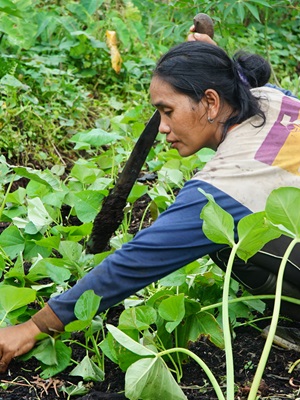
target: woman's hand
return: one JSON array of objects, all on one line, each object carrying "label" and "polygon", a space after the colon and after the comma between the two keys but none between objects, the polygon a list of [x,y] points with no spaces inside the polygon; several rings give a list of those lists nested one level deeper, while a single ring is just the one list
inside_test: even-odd
[{"label": "woman's hand", "polygon": [[205,42],[210,44],[217,45],[215,41],[209,36],[207,34],[203,34],[195,32],[195,27],[193,24],[190,29],[190,33],[191,32],[188,36],[187,40],[190,41],[198,41]]},{"label": "woman's hand", "polygon": [[19,325],[11,326],[0,329],[0,373],[4,373],[7,369],[9,364],[14,357],[19,356],[26,353],[33,348],[36,342],[36,336],[41,332],[32,320],[26,322]]}]

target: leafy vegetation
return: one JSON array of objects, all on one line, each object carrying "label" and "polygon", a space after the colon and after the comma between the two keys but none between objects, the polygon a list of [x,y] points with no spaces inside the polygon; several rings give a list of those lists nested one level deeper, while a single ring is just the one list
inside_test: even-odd
[{"label": "leafy vegetation", "polygon": [[[0,111],[0,118],[2,134],[0,143],[2,154],[24,165],[30,165],[34,160],[44,166],[72,162],[73,149],[69,140],[76,134],[96,128],[111,132],[117,131],[127,138],[128,148],[141,130],[143,122],[152,113],[148,100],[148,87],[152,69],[158,57],[172,45],[184,41],[195,14],[200,11],[208,12],[214,18],[217,42],[231,53],[242,47],[268,56],[274,68],[273,80],[298,94],[299,50],[299,6],[297,1],[250,1],[239,2],[222,0],[213,2],[203,0],[200,6],[196,0],[180,0],[172,2],[140,1],[107,1],[103,0],[83,1],[49,1],[27,0],[22,2],[3,0],[0,10],[1,16],[0,30],[1,34],[0,88],[2,96]],[[106,31],[116,31],[122,62],[120,73],[116,73],[111,66],[110,49],[106,41]],[[126,114],[131,112],[125,122],[122,126]],[[85,150],[78,145],[77,150]]]},{"label": "leafy vegetation", "polygon": [[[51,297],[64,291],[112,252],[133,236],[129,231],[135,201],[146,194],[149,203],[140,222],[140,229],[147,217],[149,224],[173,201],[177,191],[212,155],[212,151],[205,150],[182,160],[174,150],[169,150],[159,136],[147,159],[144,172],[157,174],[158,179],[152,184],[136,183],[129,197],[124,221],[110,244],[110,251],[94,255],[86,253],[86,244],[92,229],[94,219],[153,110],[147,99],[152,67],[160,55],[173,45],[185,40],[194,16],[199,12],[208,12],[215,21],[216,41],[231,54],[241,48],[268,56],[273,68],[272,81],[299,95],[299,55],[300,9],[297,1],[244,0],[240,1],[177,0],[173,1],[133,0],[23,1],[0,0],[0,92],[0,148],[0,219],[4,229],[0,236],[0,326],[25,321]],[[207,257],[194,262],[126,300],[117,328],[105,325],[106,314],[95,316],[100,300],[93,292],[86,292],[76,305],[76,320],[66,327],[66,332],[54,338],[42,334],[40,344],[25,357],[35,356],[41,363],[41,377],[51,377],[73,363],[69,345],[75,342],[71,330],[81,331],[85,339],[78,344],[86,349],[86,356],[71,372],[85,381],[105,379],[105,355],[127,371],[126,393],[131,399],[151,395],[143,392],[143,385],[152,380],[153,371],[163,375],[169,384],[162,388],[161,397],[182,399],[184,395],[174,383],[182,378],[181,362],[193,354],[186,349],[188,342],[197,340],[200,335],[207,335],[215,345],[226,349],[230,361],[230,333],[224,334],[229,309],[230,331],[245,323],[255,324],[255,314],[263,311],[263,303],[244,292],[228,275],[224,282],[223,274]],[[240,256],[248,258],[251,250],[245,234],[245,220],[238,244],[232,242],[230,222],[217,235],[226,236],[234,250],[241,252],[241,242],[246,241]],[[272,206],[265,212],[272,223],[285,225],[296,242],[300,235],[291,222],[299,220],[293,215],[286,215],[281,222],[274,218]],[[134,383],[135,368],[146,370],[145,381]],[[76,388],[64,388],[68,395],[81,393],[85,390],[82,383]],[[107,31],[116,31],[117,44],[107,41]],[[261,229],[261,214],[249,223],[255,229]],[[229,293],[229,307],[221,298]],[[112,45],[115,46],[115,59],[111,59]],[[211,198],[208,207],[215,207]]]},{"label": "leafy vegetation", "polygon": [[[252,214],[241,219],[238,224],[237,229],[239,240],[235,243],[234,232],[234,222],[232,216],[220,208],[214,201],[211,195],[207,195],[208,203],[203,209],[201,216],[204,221],[204,231],[207,237],[215,242],[230,245],[232,249],[229,259],[225,276],[222,299],[222,326],[224,333],[224,343],[226,358],[226,399],[235,399],[234,366],[232,355],[231,334],[229,312],[232,308],[229,304],[230,292],[230,277],[234,259],[236,255],[245,261],[259,251],[263,245],[283,234],[287,235],[293,239],[286,251],[279,269],[273,315],[270,327],[270,334],[267,340],[249,393],[248,400],[255,400],[275,334],[279,316],[284,269],[292,250],[296,244],[300,242],[300,234],[299,216],[292,205],[297,203],[300,199],[300,190],[295,188],[281,188],[273,191],[267,200],[266,211]],[[127,368],[125,394],[130,399],[140,399],[155,398],[155,393],[170,399],[187,399],[183,392],[174,389],[174,383],[168,375],[170,373],[160,357],[174,352],[187,354],[198,362],[199,366],[204,369],[214,388],[219,400],[225,399],[217,380],[204,362],[197,356],[185,348],[175,347],[160,352],[151,348],[152,342],[147,341],[143,346],[122,333],[122,321],[118,329],[109,325],[107,327],[114,337],[121,345],[135,354],[139,354],[139,360],[130,360],[130,354],[125,358],[133,363]],[[167,320],[170,320],[170,311],[176,309],[177,315],[180,308],[179,302],[173,299],[169,303],[172,307],[167,315]],[[199,316],[200,322],[205,321],[202,308],[193,318],[193,324]],[[212,336],[217,332],[215,326],[210,325],[208,331]],[[300,300],[287,298],[288,301],[300,304]],[[193,331],[205,332],[205,329],[194,328]],[[131,321],[130,330],[135,326],[134,321]],[[189,325],[187,316],[185,316],[185,325]],[[161,379],[165,383],[160,387]],[[167,330],[168,321],[165,325]]]}]

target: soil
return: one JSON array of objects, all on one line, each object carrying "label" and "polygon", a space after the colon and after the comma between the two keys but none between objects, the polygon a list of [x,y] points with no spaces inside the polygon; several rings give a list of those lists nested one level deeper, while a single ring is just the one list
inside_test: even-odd
[{"label": "soil", "polygon": [[[15,359],[11,363],[7,374],[1,376],[2,387],[8,385],[6,389],[0,388],[0,399],[12,400],[67,399],[67,394],[59,390],[62,385],[78,384],[81,378],[68,375],[68,369],[62,373],[48,380],[40,379],[38,373],[38,363],[33,359],[26,362]],[[300,369],[294,368],[291,374],[288,371],[292,364],[296,362],[300,357],[299,353],[274,346],[271,351],[262,381],[259,389],[260,399],[289,399],[300,400]],[[265,342],[257,329],[249,327],[237,329],[233,345],[235,369],[236,399],[241,400],[247,399],[253,377]],[[106,360],[105,369],[105,381],[89,384],[90,389],[89,393],[83,396],[72,396],[71,399],[89,400],[104,399],[126,399],[124,392],[124,379],[125,375],[116,364],[113,364],[110,360]],[[180,384],[185,394],[189,400],[213,400],[217,398],[211,385],[202,369],[192,360],[183,366],[183,378]],[[224,382],[226,374],[225,355],[224,350],[218,349],[204,338],[190,346],[191,350],[205,362],[217,378],[224,392]],[[119,307],[110,309],[109,322],[116,324],[121,311]],[[80,357],[80,349],[73,349],[76,357]]]},{"label": "soil", "polygon": [[[6,374],[1,375],[0,394],[0,400],[41,400],[68,399],[68,395],[61,390],[61,386],[80,383],[81,377],[73,377],[68,374],[72,367],[50,379],[44,380],[39,377],[39,364],[34,358],[26,362],[16,359],[12,361]],[[290,351],[274,346],[271,351],[262,381],[259,390],[259,399],[271,399],[275,400],[284,399],[300,400],[300,370],[296,366],[290,374],[288,369],[300,358],[300,354],[294,351]],[[236,400],[246,399],[265,341],[261,336],[258,329],[249,326],[236,329],[233,345],[235,368]],[[85,395],[72,396],[71,399],[91,400],[102,399],[126,399],[124,392],[124,379],[125,375],[116,364],[107,359],[105,363],[105,380],[101,382],[88,382],[89,392]],[[183,366],[183,378],[180,384],[184,392],[189,400],[212,400],[217,398],[208,378],[198,364],[192,360]],[[198,342],[191,344],[190,349],[201,358],[208,366],[224,388],[226,372],[225,357],[224,351],[215,347],[206,338],[201,338]],[[148,199],[144,196],[135,206],[131,229],[131,233],[135,233],[148,203]],[[107,322],[117,325],[119,315],[122,310],[121,306],[110,309]],[[85,353],[80,346],[74,347],[72,357],[78,360],[84,357]],[[149,214],[145,220],[145,224],[151,223]],[[293,323],[293,325],[300,329],[300,323]]]}]

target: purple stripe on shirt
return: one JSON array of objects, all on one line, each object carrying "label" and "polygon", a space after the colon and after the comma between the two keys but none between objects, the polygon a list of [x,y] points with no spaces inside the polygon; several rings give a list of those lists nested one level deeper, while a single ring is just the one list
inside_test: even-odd
[{"label": "purple stripe on shirt", "polygon": [[[297,107],[297,102],[291,98],[284,96],[282,101],[281,108],[280,112],[277,119],[274,124],[269,133],[255,155],[255,159],[259,161],[263,162],[269,165],[272,165],[277,155],[284,144],[291,131],[293,130],[295,121],[299,124],[299,113],[300,111],[299,106]],[[287,127],[284,131],[283,126]]]}]

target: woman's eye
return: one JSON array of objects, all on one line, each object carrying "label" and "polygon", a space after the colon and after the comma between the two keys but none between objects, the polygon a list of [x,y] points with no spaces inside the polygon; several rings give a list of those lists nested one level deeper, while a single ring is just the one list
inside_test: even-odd
[{"label": "woman's eye", "polygon": [[164,113],[166,116],[170,116],[172,112],[171,110],[167,110],[169,111],[164,111]]}]

